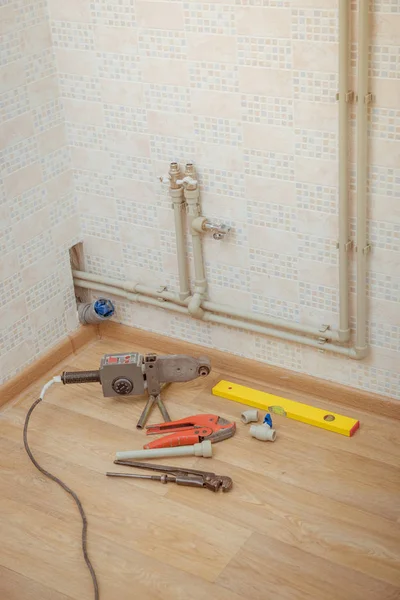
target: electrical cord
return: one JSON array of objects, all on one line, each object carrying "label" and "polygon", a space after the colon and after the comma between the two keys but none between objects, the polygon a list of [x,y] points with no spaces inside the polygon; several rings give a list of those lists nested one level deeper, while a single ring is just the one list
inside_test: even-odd
[{"label": "electrical cord", "polygon": [[31,461],[38,470],[45,476],[55,482],[69,494],[71,495],[75,502],[81,515],[82,523],[82,548],[84,559],[92,579],[94,591],[94,599],[99,600],[99,589],[96,574],[89,557],[87,547],[87,532],[88,524],[86,515],[81,502],[76,493],[70,488],[60,479],[43,468],[38,462],[31,451],[28,441],[28,428],[31,415],[36,406],[42,401],[47,390],[53,383],[61,383],[61,377],[55,377],[44,386],[38,399],[33,403],[28,412],[25,419],[23,434],[24,447]]}]

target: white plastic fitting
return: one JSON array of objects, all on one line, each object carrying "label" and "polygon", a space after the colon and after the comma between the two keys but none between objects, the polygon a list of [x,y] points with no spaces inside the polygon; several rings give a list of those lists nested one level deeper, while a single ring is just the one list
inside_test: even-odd
[{"label": "white plastic fitting", "polygon": [[207,222],[207,218],[203,216],[199,216],[199,217],[194,218],[191,224],[192,230],[199,233],[204,233],[205,231],[205,227]]},{"label": "white plastic fitting", "polygon": [[175,456],[187,456],[212,457],[212,445],[210,440],[204,440],[203,442],[185,446],[153,449],[119,452],[115,453],[118,460],[123,459],[138,459],[159,458]]},{"label": "white plastic fitting", "polygon": [[198,183],[199,182],[190,176],[186,176],[182,179],[180,179],[175,182],[179,185],[183,185],[183,186],[187,185],[194,188]]},{"label": "white plastic fitting", "polygon": [[250,410],[244,411],[241,415],[241,421],[245,424],[247,424],[251,422],[257,422],[258,420],[258,410],[256,409],[252,409]]},{"label": "white plastic fitting", "polygon": [[202,319],[204,315],[204,311],[201,307],[202,297],[202,293],[195,291],[190,300],[188,306],[188,311],[191,316],[198,319]]},{"label": "white plastic fitting", "polygon": [[256,439],[263,441],[269,441],[274,442],[276,438],[276,430],[272,429],[266,424],[259,425],[252,425],[250,428],[250,435]]}]

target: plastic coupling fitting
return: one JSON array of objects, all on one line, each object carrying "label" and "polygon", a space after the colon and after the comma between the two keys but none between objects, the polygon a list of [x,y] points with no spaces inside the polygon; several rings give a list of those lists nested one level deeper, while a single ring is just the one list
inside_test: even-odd
[{"label": "plastic coupling fitting", "polygon": [[261,425],[252,425],[250,428],[250,435],[256,439],[263,441],[269,441],[274,442],[276,438],[276,430],[270,428],[268,425],[263,424]]},{"label": "plastic coupling fitting", "polygon": [[188,305],[188,311],[191,316],[198,319],[202,319],[204,316],[204,311],[201,307],[202,296],[199,292],[195,292],[191,298]]},{"label": "plastic coupling fitting", "polygon": [[82,303],[78,304],[78,315],[80,323],[85,324],[93,324],[101,322],[110,318],[115,314],[115,308],[111,300],[103,298],[100,298],[92,303]]},{"label": "plastic coupling fitting", "polygon": [[191,224],[192,232],[203,233],[205,232],[205,226],[207,222],[207,218],[202,216],[201,216],[194,218]]},{"label": "plastic coupling fitting", "polygon": [[258,421],[258,410],[256,409],[251,409],[253,410],[249,410],[242,412],[241,417],[241,421],[245,424]]}]

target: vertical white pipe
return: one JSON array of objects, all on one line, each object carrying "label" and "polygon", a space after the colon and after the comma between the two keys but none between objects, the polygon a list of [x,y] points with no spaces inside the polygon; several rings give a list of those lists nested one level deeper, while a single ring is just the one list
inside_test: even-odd
[{"label": "vertical white pipe", "polygon": [[179,188],[175,189],[171,188],[170,192],[173,204],[174,213],[175,229],[176,250],[177,258],[179,281],[179,297],[183,302],[190,294],[190,284],[188,267],[186,255],[185,228],[185,220],[183,215],[185,206],[185,203],[183,195],[183,188]]},{"label": "vertical white pipe", "polygon": [[207,284],[204,263],[201,234],[197,227],[193,226],[194,222],[200,215],[198,182],[194,179],[196,175],[194,167],[192,163],[187,163],[185,170],[185,177],[189,179],[184,188],[184,195],[188,207],[189,225],[192,237],[192,246],[195,277],[195,289],[188,305],[188,310],[190,315],[195,318],[202,319],[204,315],[204,311],[201,307],[201,303],[205,296],[207,289]]},{"label": "vertical white pipe", "polygon": [[349,317],[349,294],[348,271],[349,229],[348,198],[348,120],[349,66],[349,0],[339,0],[339,63],[338,67],[339,77],[339,182],[339,235],[338,239],[339,265],[339,341],[346,341],[350,338]]},{"label": "vertical white pipe", "polygon": [[199,216],[198,199],[198,187],[194,190],[185,190],[185,197],[188,205],[189,221],[189,225],[192,237],[192,246],[195,277],[195,285],[194,292],[188,306],[189,314],[195,318],[202,319],[204,315],[204,311],[201,307],[201,303],[204,298],[207,288],[207,284],[204,265],[201,234],[193,227],[193,221]]},{"label": "vertical white pipe", "polygon": [[357,118],[357,204],[356,212],[357,220],[357,296],[356,307],[357,327],[355,348],[360,352],[366,352],[367,345],[366,340],[366,325],[367,307],[366,286],[367,240],[367,210],[366,193],[368,173],[368,156],[367,152],[368,136],[368,106],[370,99],[368,91],[369,31],[368,0],[359,0],[358,5],[358,71],[357,75],[358,83]]}]

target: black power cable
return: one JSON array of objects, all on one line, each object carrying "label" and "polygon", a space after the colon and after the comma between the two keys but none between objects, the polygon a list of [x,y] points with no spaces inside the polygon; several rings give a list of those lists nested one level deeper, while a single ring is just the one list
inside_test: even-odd
[{"label": "black power cable", "polygon": [[28,431],[28,427],[31,415],[36,406],[42,401],[42,398],[38,398],[31,406],[26,416],[24,426],[23,435],[24,447],[30,459],[34,465],[42,474],[58,484],[61,487],[69,494],[72,496],[79,510],[82,520],[82,549],[84,558],[93,582],[94,592],[94,599],[99,600],[99,589],[96,574],[89,557],[87,547],[87,518],[81,502],[76,493],[72,490],[60,479],[43,468],[37,461],[32,453],[28,443],[28,439],[27,435]]}]

